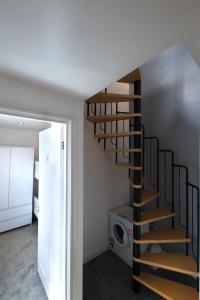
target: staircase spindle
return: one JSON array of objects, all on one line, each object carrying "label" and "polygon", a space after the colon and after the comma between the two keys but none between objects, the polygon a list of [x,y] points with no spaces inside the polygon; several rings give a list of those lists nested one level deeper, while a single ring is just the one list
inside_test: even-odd
[{"label": "staircase spindle", "polygon": [[[130,163],[136,166],[141,166],[142,162],[142,157],[141,152],[130,153]],[[130,174],[134,184],[137,185],[141,184],[142,178],[142,171],[131,171]],[[131,148],[141,148],[142,142],[141,135],[133,136],[133,139],[130,138],[131,142]],[[131,202],[137,203],[141,203],[141,189],[133,188],[133,201]],[[133,212],[133,222],[140,222],[141,218],[141,207],[134,207]],[[130,103],[130,110],[133,106],[134,113],[141,113],[141,100],[136,98],[132,106]],[[140,226],[133,225],[133,240],[140,240]],[[134,276],[138,277],[140,274],[140,264],[133,260],[133,269],[132,271]],[[134,131],[141,131],[141,117],[138,116],[134,118]],[[140,257],[140,245],[133,242],[133,257],[138,258]],[[134,84],[134,95],[141,95],[141,81],[135,81]],[[140,285],[138,281],[133,278],[133,289],[137,294],[140,289]]]}]

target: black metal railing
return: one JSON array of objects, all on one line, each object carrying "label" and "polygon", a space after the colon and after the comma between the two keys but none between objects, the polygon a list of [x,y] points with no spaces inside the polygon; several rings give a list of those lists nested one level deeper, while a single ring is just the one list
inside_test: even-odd
[{"label": "black metal railing", "polygon": [[[148,182],[144,182],[156,189],[160,192],[161,203],[162,202],[171,207],[172,212],[176,212],[178,224],[185,230],[187,238],[191,237],[191,247],[189,247],[189,243],[186,243],[186,255],[192,254],[197,260],[197,272],[199,272],[199,238],[200,230],[199,228],[200,224],[199,217],[200,209],[199,205],[200,197],[199,187],[189,182],[189,171],[186,166],[175,163],[174,152],[168,149],[160,149],[159,146],[160,143],[158,137],[149,137],[145,136],[145,131],[143,126],[143,157],[144,171],[147,167],[148,170],[146,170]],[[156,167],[152,162],[152,154],[154,151],[156,158]],[[170,197],[171,201],[168,201],[167,196],[167,190],[170,191]],[[197,287],[199,287],[199,277],[197,280]],[[171,225],[174,227],[174,217]],[[163,183],[163,189],[161,186],[161,180]],[[154,146],[152,150],[152,143],[154,143]],[[167,179],[171,181],[171,183],[167,182]],[[150,146],[146,146],[148,142]],[[147,165],[146,161],[150,162]],[[156,183],[154,180],[156,177]]]},{"label": "black metal railing", "polygon": [[[106,103],[87,103],[87,116],[101,116],[122,114],[129,113],[129,112],[119,110],[119,105],[117,101],[116,102]],[[119,121],[113,121],[94,124],[94,136],[99,132],[103,132],[104,134],[108,133],[113,134],[111,133],[116,133],[120,131],[124,132],[126,131],[125,127],[129,128],[129,120],[121,120]],[[110,139],[110,145],[116,149],[120,148],[119,147],[120,144],[124,150],[126,144],[127,145],[128,145],[129,139],[129,137],[123,136],[121,137],[114,137]],[[103,141],[104,146],[104,150],[106,150],[109,145],[107,145],[107,139],[102,138],[101,140],[99,137],[98,142],[102,142]],[[129,159],[129,155],[128,155],[124,152],[123,151],[121,157],[124,159]],[[116,150],[115,155],[115,163],[118,163],[118,158],[119,154]],[[105,93],[107,92],[106,90]]]}]

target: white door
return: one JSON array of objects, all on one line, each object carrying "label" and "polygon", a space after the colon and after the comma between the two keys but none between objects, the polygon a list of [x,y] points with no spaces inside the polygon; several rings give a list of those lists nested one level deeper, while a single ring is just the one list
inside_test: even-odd
[{"label": "white door", "polygon": [[0,210],[7,209],[8,209],[8,205],[9,189],[9,181],[10,163],[10,148],[5,147],[1,147],[0,150],[0,191],[1,189],[0,196]]},{"label": "white door", "polygon": [[50,300],[65,300],[65,221],[64,184],[63,185],[64,171],[64,151],[62,148],[62,143],[66,130],[64,130],[66,125],[64,125],[53,123],[51,128],[40,132],[39,137],[39,205],[38,228],[38,271],[49,299]]}]

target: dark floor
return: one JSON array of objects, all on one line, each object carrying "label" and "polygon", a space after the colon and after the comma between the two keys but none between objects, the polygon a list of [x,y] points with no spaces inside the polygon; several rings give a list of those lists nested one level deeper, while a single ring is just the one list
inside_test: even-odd
[{"label": "dark floor", "polygon": [[[103,254],[90,262],[84,266],[84,295],[83,300],[159,300],[164,299],[142,286],[139,294],[134,293],[131,287],[131,268],[128,266],[110,251],[108,251]],[[170,279],[174,278],[173,279],[180,282],[193,285],[195,282],[190,279],[186,277],[176,273],[166,272],[164,270],[160,270],[154,271],[150,268],[147,270],[151,272],[158,275],[161,271],[163,277]]]},{"label": "dark floor", "polygon": [[131,268],[128,266],[110,251],[103,254],[97,258],[93,260],[84,266],[84,295],[83,300],[137,300],[159,300],[162,299],[145,288],[142,288],[139,294],[134,293],[131,287]]}]

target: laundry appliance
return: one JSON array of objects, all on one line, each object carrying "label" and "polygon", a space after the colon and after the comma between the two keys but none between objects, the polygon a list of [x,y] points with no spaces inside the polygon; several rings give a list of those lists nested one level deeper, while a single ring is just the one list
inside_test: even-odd
[{"label": "laundry appliance", "polygon": [[[132,208],[128,206],[124,206],[110,212],[110,235],[109,239],[110,245],[110,249],[120,258],[126,263],[130,266],[132,266],[133,258],[133,225],[132,221],[133,217],[133,208]],[[146,233],[149,231],[149,226],[150,225],[146,224],[142,226],[141,227],[141,234]],[[148,250],[149,245],[142,245],[141,248],[141,253],[143,253]]]}]

